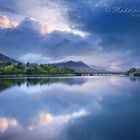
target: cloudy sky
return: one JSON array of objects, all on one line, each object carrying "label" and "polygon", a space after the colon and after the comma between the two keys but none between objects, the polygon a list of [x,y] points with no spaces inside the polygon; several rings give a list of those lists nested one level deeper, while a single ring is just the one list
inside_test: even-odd
[{"label": "cloudy sky", "polygon": [[83,61],[89,64],[104,67],[111,70],[116,70],[127,69],[134,66],[140,66],[140,0],[69,0],[71,1],[65,0],[0,0],[0,52],[5,54],[18,60],[25,62],[49,63],[54,62],[72,60],[79,61]]}]

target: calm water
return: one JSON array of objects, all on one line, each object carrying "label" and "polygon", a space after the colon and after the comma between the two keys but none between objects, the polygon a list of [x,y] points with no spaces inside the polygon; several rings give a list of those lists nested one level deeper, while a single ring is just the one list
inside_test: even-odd
[{"label": "calm water", "polygon": [[34,78],[26,79],[10,79],[0,80],[0,140],[140,140],[140,79],[136,78],[122,77],[117,76],[111,77],[90,77],[68,78],[40,78],[32,79]]}]

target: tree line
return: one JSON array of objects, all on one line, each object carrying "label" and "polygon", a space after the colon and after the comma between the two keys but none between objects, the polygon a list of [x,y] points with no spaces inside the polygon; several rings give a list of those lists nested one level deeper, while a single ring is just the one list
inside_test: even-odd
[{"label": "tree line", "polygon": [[140,76],[140,68],[131,68],[128,72],[127,70],[127,74],[136,76]]},{"label": "tree line", "polygon": [[29,75],[44,74],[73,74],[75,71],[71,69],[63,67],[59,67],[48,65],[50,64],[30,64],[29,62],[26,64],[19,63],[17,64],[13,64],[9,62],[2,62],[0,65],[0,72],[1,76],[3,74],[25,74]]}]

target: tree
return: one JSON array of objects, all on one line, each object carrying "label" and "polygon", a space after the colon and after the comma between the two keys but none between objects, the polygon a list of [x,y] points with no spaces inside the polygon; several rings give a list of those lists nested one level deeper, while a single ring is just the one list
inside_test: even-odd
[{"label": "tree", "polygon": [[127,72],[130,73],[134,73],[138,70],[136,68],[132,68]]},{"label": "tree", "polygon": [[29,67],[26,71],[26,74],[31,75],[32,73],[31,69]]},{"label": "tree", "polygon": [[30,65],[30,63],[28,61],[26,65],[28,68]]},{"label": "tree", "polygon": [[15,64],[10,64],[10,63],[6,65],[2,63],[0,66],[0,74],[29,74],[27,75],[36,74],[67,74],[74,73],[74,70],[68,68],[62,67],[58,67],[49,65],[45,65],[41,64],[42,65],[34,64],[30,65],[29,61],[26,65],[21,63]]},{"label": "tree", "polygon": [[7,65],[9,66],[5,66],[4,69],[4,73],[11,74],[13,73],[14,69],[14,65]]}]

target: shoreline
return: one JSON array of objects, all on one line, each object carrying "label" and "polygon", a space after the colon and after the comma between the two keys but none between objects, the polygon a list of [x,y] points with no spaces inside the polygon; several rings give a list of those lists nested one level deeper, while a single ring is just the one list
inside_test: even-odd
[{"label": "shoreline", "polygon": [[[10,74],[0,75],[1,80],[3,78],[38,78],[36,77],[44,78],[48,78],[55,77],[53,78],[58,77],[75,77],[86,76],[84,77],[88,76],[92,77],[97,76],[123,76],[130,77],[128,75],[124,74],[103,74],[99,73],[101,74],[91,74],[93,75],[87,74],[37,74],[33,75],[19,74]],[[136,77],[135,75],[134,77]]]},{"label": "shoreline", "polygon": [[25,77],[29,78],[28,77],[30,78],[31,77],[66,77],[66,76],[68,77],[73,76],[78,76],[75,74],[41,74],[33,75],[19,74],[8,74],[6,75],[0,75],[0,78],[14,78],[18,77],[16,78],[23,77],[27,78]]}]

